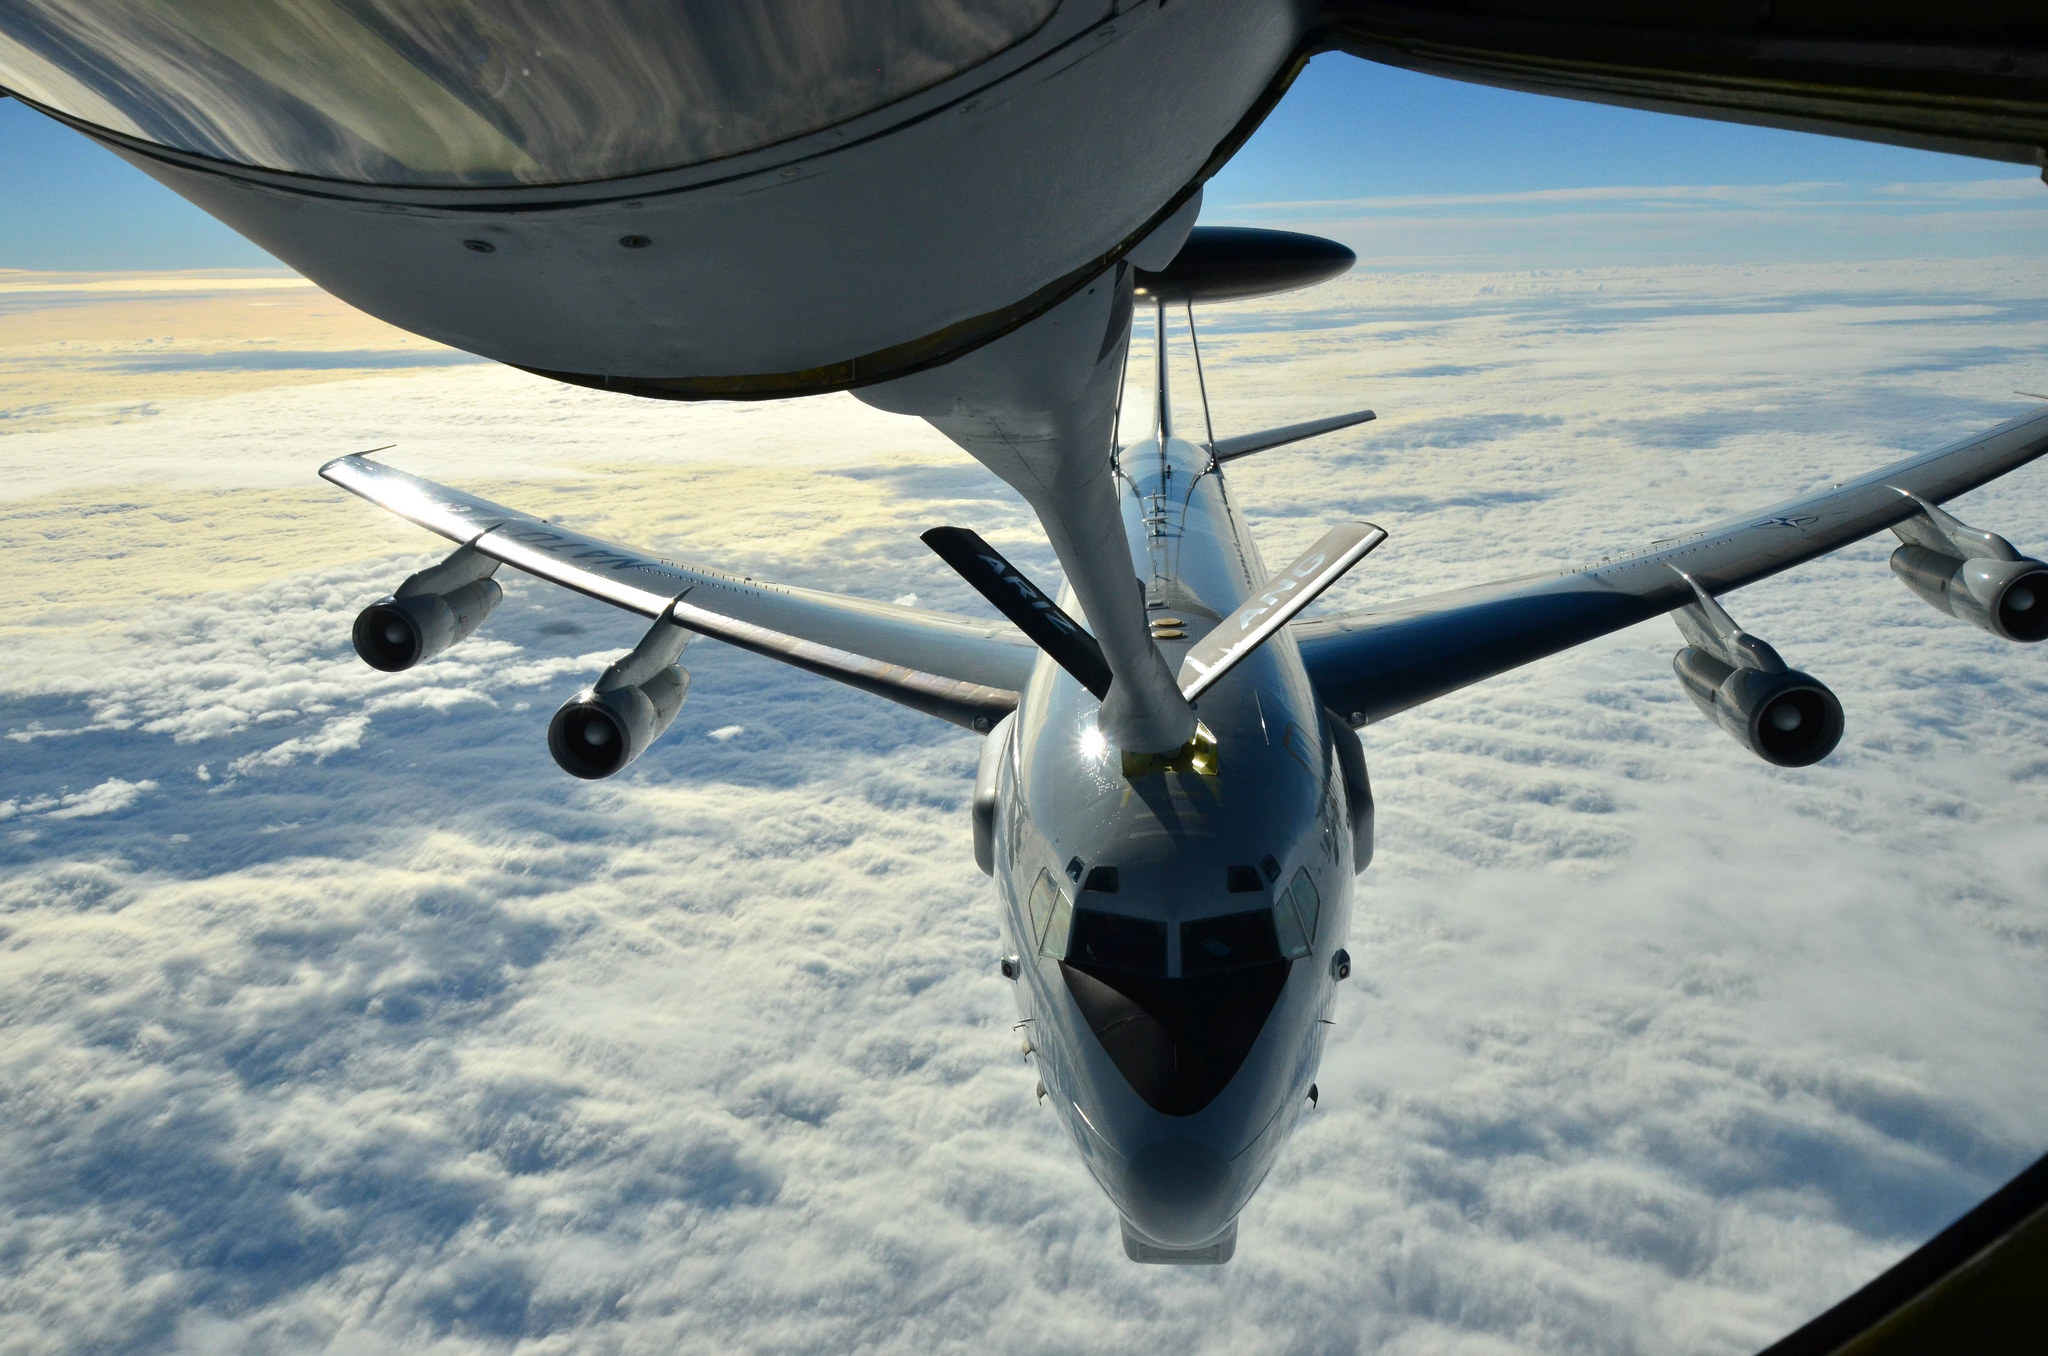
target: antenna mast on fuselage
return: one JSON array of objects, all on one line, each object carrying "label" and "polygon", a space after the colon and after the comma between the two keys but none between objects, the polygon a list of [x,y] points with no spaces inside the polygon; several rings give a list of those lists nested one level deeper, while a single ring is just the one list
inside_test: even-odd
[{"label": "antenna mast on fuselage", "polygon": [[1155,325],[1155,391],[1154,395],[1155,435],[1163,454],[1166,442],[1172,437],[1171,408],[1168,372],[1168,353],[1165,326],[1165,302],[1163,298],[1154,297]]}]

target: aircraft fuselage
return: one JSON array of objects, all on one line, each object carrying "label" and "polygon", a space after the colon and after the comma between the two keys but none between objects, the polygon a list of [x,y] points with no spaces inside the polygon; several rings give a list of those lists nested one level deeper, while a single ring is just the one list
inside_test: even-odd
[{"label": "aircraft fuselage", "polygon": [[[1071,676],[1041,657],[1016,716],[990,738],[996,768],[995,865],[1020,1017],[1047,1096],[1125,1222],[1126,1246],[1140,1260],[1224,1261],[1234,1244],[1235,1218],[1266,1174],[1304,1106],[1318,1063],[1351,905],[1354,851],[1345,777],[1294,643],[1283,631],[1200,699],[1197,716],[1214,743],[1178,761],[1119,754],[1096,730],[1097,702]],[[1124,448],[1119,476],[1127,533],[1155,637],[1171,662],[1266,583],[1266,573],[1244,522],[1204,449],[1168,436]]]}]

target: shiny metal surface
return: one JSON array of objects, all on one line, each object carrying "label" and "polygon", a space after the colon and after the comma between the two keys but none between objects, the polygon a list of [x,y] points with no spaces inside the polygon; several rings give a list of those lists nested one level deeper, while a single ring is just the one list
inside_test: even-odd
[{"label": "shiny metal surface", "polygon": [[[563,127],[506,123],[507,109],[407,87],[371,97],[324,89],[343,74],[309,59],[303,92],[335,106],[327,123],[300,118],[292,95],[254,99],[243,140],[326,126],[325,162],[277,149],[261,156],[343,175],[323,178],[179,149],[73,79],[58,86],[53,65],[16,40],[1,83],[79,128],[353,306],[433,340],[572,383],[666,399],[775,398],[857,387],[927,369],[999,337],[1084,288],[1182,208],[1252,129],[1305,61],[1309,0],[1184,0],[1166,7],[1063,0],[1046,13],[999,0],[987,14],[1022,15],[1002,31],[1022,35],[949,74],[870,107],[851,97],[815,127],[778,111],[821,72],[801,50],[754,63],[755,31],[735,16],[780,12],[779,7],[703,5],[698,38],[733,45],[731,67],[714,51],[704,59],[734,83],[711,90],[735,115],[713,120],[768,129],[727,142],[662,143],[678,116],[597,87]],[[178,89],[188,70],[123,64],[118,33],[61,44],[65,71],[113,63],[104,80],[137,79],[152,97]],[[882,13],[907,41],[925,9],[904,3]],[[334,130],[354,99],[377,117],[344,137]],[[494,13],[488,0],[469,0],[436,13]],[[562,50],[604,52],[596,36]],[[206,97],[200,111],[244,108]]]},{"label": "shiny metal surface", "polygon": [[956,75],[1031,34],[1049,17],[1058,0],[782,0],[769,6],[708,0],[588,0],[569,6],[534,0],[273,0],[259,5],[210,0],[141,5],[105,0],[17,0],[0,9],[0,85],[105,130],[231,164],[364,184],[438,186],[575,183],[699,164],[830,127]]}]

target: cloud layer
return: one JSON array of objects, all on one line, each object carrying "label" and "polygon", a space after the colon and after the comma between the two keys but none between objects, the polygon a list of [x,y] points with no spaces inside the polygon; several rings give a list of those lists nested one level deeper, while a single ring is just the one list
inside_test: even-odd
[{"label": "cloud layer", "polygon": [[1929,257],[2029,259],[2038,268],[2042,226],[2048,222],[2048,193],[2033,174],[1965,181],[1873,183],[1814,182],[1616,185],[1515,191],[1401,194],[1318,200],[1210,202],[1210,216],[1235,223],[1308,229],[1340,238],[1382,266],[1478,268],[1568,264],[1735,262],[1765,260],[1780,264]]},{"label": "cloud layer", "polygon": [[[9,563],[0,731],[0,1351],[1028,1351],[1739,1352],[1756,1349],[1861,1282],[2047,1147],[2048,677],[2040,650],[2010,647],[1928,610],[1890,580],[1877,542],[1734,595],[1733,614],[1841,693],[1851,724],[1840,753],[1814,770],[1767,769],[1696,715],[1668,671],[1677,635],[1659,621],[1368,730],[1381,823],[1315,1111],[1244,1218],[1238,1260],[1218,1273],[1124,1263],[1112,1214],[1033,1095],[996,954],[995,903],[968,850],[972,737],[705,641],[691,647],[692,696],[665,742],[613,783],[576,784],[548,761],[542,735],[552,708],[636,637],[632,619],[517,579],[483,633],[413,674],[377,675],[348,652],[353,611],[427,559],[433,543],[306,479],[327,454],[397,440],[392,460],[682,557],[966,612],[977,605],[914,540],[932,522],[966,522],[1050,572],[1021,507],[931,434],[838,397],[777,407],[676,407],[559,388],[491,367],[215,393],[167,372],[148,413],[106,411],[0,440],[0,535]],[[1366,277],[1206,320],[1203,348],[1219,434],[1371,404],[1376,424],[1232,467],[1269,559],[1284,559],[1338,516],[1371,516],[1394,534],[1329,606],[1445,588],[1624,547],[1994,423],[2039,386],[2048,313],[1996,265],[1927,270],[1782,268]],[[2048,548],[2048,471],[2036,466],[1955,506],[2036,552]]]}]

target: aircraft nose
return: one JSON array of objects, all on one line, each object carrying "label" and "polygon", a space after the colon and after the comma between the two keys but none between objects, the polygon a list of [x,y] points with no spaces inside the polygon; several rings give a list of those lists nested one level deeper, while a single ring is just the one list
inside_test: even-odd
[{"label": "aircraft nose", "polygon": [[1210,1146],[1192,1139],[1171,1139],[1151,1142],[1128,1160],[1128,1222],[1154,1242],[1171,1247],[1195,1247],[1211,1241],[1229,1224],[1235,1194],[1230,1164]]}]

